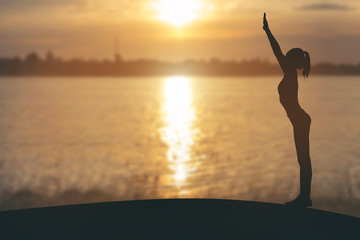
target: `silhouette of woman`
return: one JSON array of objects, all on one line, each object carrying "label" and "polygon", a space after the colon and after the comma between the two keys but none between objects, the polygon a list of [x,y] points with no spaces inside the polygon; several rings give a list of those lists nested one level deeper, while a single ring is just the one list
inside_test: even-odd
[{"label": "silhouette of woman", "polygon": [[264,13],[263,22],[263,29],[265,30],[273,51],[282,69],[284,76],[279,85],[278,86],[278,91],[280,99],[280,102],[284,108],[293,127],[294,137],[298,161],[300,168],[300,194],[293,200],[285,204],[289,205],[301,207],[313,206],[310,197],[312,173],[311,162],[309,150],[309,136],[311,120],[310,116],[303,110],[299,104],[298,97],[298,90],[297,69],[303,69],[302,76],[308,77],[310,70],[310,57],[308,53],[299,48],[293,48],[284,55],[278,43],[270,31],[266,17],[266,13]]}]

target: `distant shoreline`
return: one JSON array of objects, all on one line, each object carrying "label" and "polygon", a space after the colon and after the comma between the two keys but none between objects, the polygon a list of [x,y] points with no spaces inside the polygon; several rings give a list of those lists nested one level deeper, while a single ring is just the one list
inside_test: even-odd
[{"label": "distant shoreline", "polygon": [[[123,60],[119,55],[115,55],[114,60],[89,60],[79,59],[63,60],[54,56],[50,51],[43,60],[34,52],[27,55],[23,58],[18,57],[8,58],[0,58],[0,76],[44,76],[49,77],[54,76],[67,77],[76,77],[81,76],[85,77],[94,76],[122,76],[126,77],[135,76],[164,76],[175,75],[198,76],[278,76],[282,75],[280,67],[276,64],[268,61],[259,59],[236,61],[227,61],[216,58],[205,60],[189,60],[178,62],[169,62],[149,59],[129,60]],[[337,76],[356,76],[360,75],[360,64],[337,64],[326,62],[322,63],[317,63],[312,65],[310,75]]]}]

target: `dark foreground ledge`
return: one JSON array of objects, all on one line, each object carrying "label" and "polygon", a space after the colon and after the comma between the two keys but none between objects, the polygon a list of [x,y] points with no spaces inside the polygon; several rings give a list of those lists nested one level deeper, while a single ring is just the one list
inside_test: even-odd
[{"label": "dark foreground ledge", "polygon": [[183,239],[307,239],[360,239],[360,218],[311,209],[296,209],[276,204],[230,200],[192,199],[165,199],[163,200],[148,200],[101,203],[9,211],[0,213],[0,239]]}]

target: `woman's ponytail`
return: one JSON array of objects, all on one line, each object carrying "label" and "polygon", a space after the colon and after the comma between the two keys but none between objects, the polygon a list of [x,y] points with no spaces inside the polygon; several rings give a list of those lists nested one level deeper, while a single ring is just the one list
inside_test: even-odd
[{"label": "woman's ponytail", "polygon": [[304,51],[304,65],[302,74],[304,77],[308,77],[308,76],[310,72],[310,57],[308,52]]}]

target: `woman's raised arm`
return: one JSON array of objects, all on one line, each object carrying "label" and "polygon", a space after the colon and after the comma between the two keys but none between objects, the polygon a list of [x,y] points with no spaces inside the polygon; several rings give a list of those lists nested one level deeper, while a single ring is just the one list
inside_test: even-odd
[{"label": "woman's raised arm", "polygon": [[266,13],[264,13],[263,22],[263,28],[265,31],[267,35],[272,48],[275,55],[282,69],[284,70],[285,57],[281,50],[280,46],[271,32],[269,28],[268,23],[266,17]]}]

